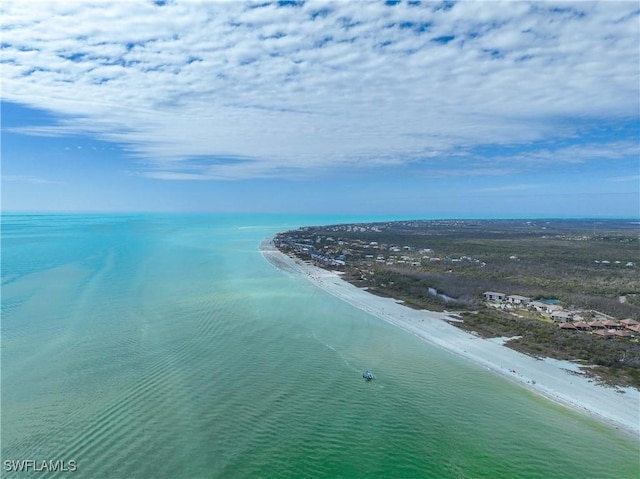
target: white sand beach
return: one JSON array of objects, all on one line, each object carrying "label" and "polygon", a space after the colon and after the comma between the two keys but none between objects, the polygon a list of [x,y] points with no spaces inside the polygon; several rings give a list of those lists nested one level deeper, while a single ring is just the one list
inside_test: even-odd
[{"label": "white sand beach", "polygon": [[540,360],[520,353],[502,345],[504,341],[497,338],[483,339],[453,326],[446,321],[454,318],[445,313],[411,309],[392,299],[376,296],[341,279],[339,274],[319,268],[279,252],[268,238],[260,246],[260,250],[267,261],[282,271],[302,276],[327,292],[366,312],[405,330],[426,341],[483,366],[551,400],[630,432],[640,438],[640,391],[633,388],[612,388],[599,385],[580,373],[576,364],[552,359]]}]

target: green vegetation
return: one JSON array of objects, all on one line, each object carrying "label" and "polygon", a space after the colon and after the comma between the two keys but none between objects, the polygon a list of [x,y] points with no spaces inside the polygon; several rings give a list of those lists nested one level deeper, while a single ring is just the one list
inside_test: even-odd
[{"label": "green vegetation", "polygon": [[[536,298],[551,297],[580,308],[595,309],[617,317],[640,317],[640,244],[637,225],[629,221],[615,220],[445,220],[397,222],[305,228],[279,235],[285,250],[288,242],[306,241],[311,250],[328,258],[344,257],[344,269],[352,278],[389,295],[400,294],[413,297],[416,288],[430,287],[466,306],[479,306],[482,291],[502,291]],[[447,305],[436,297],[429,304]],[[413,278],[397,285],[399,276]],[[418,291],[417,296],[426,298],[423,291]],[[620,296],[625,296],[625,302],[620,302]]]},{"label": "green vegetation", "polygon": [[376,294],[403,300],[407,306],[433,310],[466,311],[463,322],[454,325],[488,336],[522,336],[508,342],[507,346],[534,356],[583,361],[592,367],[587,371],[606,382],[640,387],[640,348],[637,338],[602,338],[586,332],[561,330],[541,314],[520,310],[515,314],[486,307],[481,294],[485,291],[495,291],[535,298],[557,298],[565,308],[581,309],[586,320],[592,316],[591,309],[619,319],[628,318],[640,320],[640,246],[638,225],[628,220],[438,220],[434,221],[413,221],[308,227],[278,235],[275,244],[283,251],[332,269],[345,271],[345,279]]}]

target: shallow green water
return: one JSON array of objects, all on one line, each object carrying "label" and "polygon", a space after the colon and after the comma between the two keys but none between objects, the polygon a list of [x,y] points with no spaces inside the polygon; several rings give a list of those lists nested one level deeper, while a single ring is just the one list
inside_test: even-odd
[{"label": "shallow green water", "polygon": [[[180,215],[8,216],[2,222],[2,460],[75,460],[76,473],[13,473],[3,468],[2,477],[75,477],[340,478],[638,478],[638,441],[535,396],[482,369],[427,344],[320,291],[302,279],[274,270],[256,250],[262,237],[299,225],[338,222],[339,218]],[[378,379],[367,384],[360,376],[364,369],[373,369]]]}]

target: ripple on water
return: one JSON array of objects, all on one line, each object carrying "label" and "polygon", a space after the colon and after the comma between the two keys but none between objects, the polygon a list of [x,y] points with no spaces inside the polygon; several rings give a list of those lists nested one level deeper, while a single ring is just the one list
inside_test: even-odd
[{"label": "ripple on water", "polygon": [[[130,218],[108,221],[87,217],[64,229],[58,221],[51,233],[77,256],[65,267],[38,270],[38,262],[15,261],[20,275],[3,290],[2,383],[2,458],[77,459],[79,478],[126,477],[332,477],[505,477],[638,477],[637,444],[611,430],[536,397],[487,372],[439,350],[320,291],[300,279],[277,272],[247,245],[260,243],[265,229],[240,229],[219,219],[191,221],[179,216]],[[3,276],[11,277],[12,254],[24,254],[19,249],[3,251]],[[370,368],[378,379],[366,383],[360,373]],[[82,233],[77,230],[94,224],[100,228]],[[47,244],[46,225],[37,230]],[[37,477],[68,477],[62,472]],[[263,220],[253,218],[247,224],[260,225]]]}]

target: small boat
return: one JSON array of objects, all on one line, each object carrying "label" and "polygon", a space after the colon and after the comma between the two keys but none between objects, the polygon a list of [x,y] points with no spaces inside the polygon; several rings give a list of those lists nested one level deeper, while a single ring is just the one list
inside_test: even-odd
[{"label": "small boat", "polygon": [[367,370],[362,373],[362,377],[368,381],[375,379],[375,377],[371,371],[369,370]]}]

